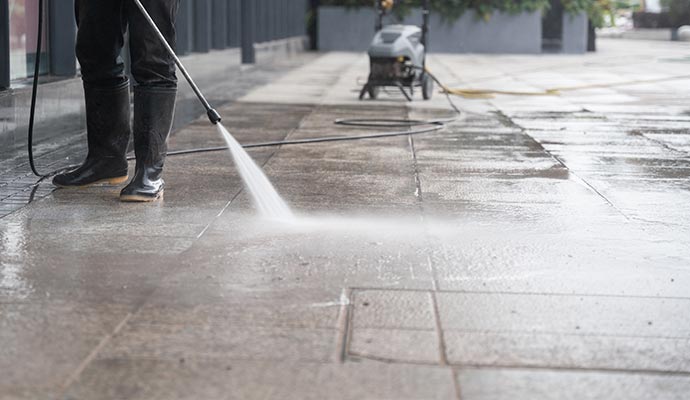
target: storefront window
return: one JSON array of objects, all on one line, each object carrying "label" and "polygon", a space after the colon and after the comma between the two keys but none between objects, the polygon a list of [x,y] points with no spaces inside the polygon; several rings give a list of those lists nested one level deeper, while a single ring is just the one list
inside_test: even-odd
[{"label": "storefront window", "polygon": [[[34,72],[34,64],[36,56],[37,31],[38,21],[38,1],[34,0],[9,0],[10,44],[10,80],[22,79],[33,76]],[[49,61],[47,55],[48,44],[47,41],[47,18],[44,17],[43,35],[41,57],[41,64],[40,73],[43,74],[48,72]]]}]

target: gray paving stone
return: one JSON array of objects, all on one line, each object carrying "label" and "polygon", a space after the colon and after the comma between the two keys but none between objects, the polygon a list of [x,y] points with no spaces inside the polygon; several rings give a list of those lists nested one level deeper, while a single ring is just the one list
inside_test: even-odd
[{"label": "gray paving stone", "polygon": [[498,332],[524,332],[591,335],[654,337],[684,338],[690,336],[690,323],[679,317],[690,312],[690,299],[608,296],[561,295],[490,293],[439,293],[437,296],[442,327],[447,330]]},{"label": "gray paving stone", "polygon": [[339,318],[342,308],[347,306],[347,298],[342,299],[343,294],[336,291],[322,290],[292,290],[254,291],[231,286],[202,284],[198,285],[163,283],[156,292],[147,299],[147,304],[143,306],[132,320],[133,324],[144,324],[148,322],[160,324],[199,325],[213,326],[219,323],[231,323],[235,326],[243,326],[257,328],[265,328],[340,329]]},{"label": "gray paving stone", "polygon": [[584,371],[557,371],[522,369],[469,369],[458,372],[458,378],[461,398],[469,400],[498,400],[519,399],[542,400],[596,400],[600,399],[621,400],[640,400],[644,399],[677,400],[685,399],[690,387],[690,379],[686,376]]},{"label": "gray paving stone", "polygon": [[[68,252],[57,250],[49,254],[29,253],[3,254],[2,267],[2,279],[0,279],[0,308],[4,304],[39,304],[56,301],[71,301],[93,305],[136,305],[145,300],[158,286],[162,278],[175,267],[172,259],[159,254],[151,255],[131,255],[95,252],[86,256],[80,253]],[[55,265],[70,265],[69,270],[58,269]]]},{"label": "gray paving stone", "polygon": [[222,319],[210,319],[203,323],[203,319],[196,318],[191,325],[161,320],[152,320],[140,323],[134,322],[126,326],[99,354],[99,358],[134,359],[157,359],[178,360],[182,359],[213,360],[261,360],[321,362],[333,361],[336,354],[336,344],[339,333],[332,329],[276,328],[263,328],[237,324],[233,321]]},{"label": "gray paving stone", "polygon": [[640,337],[633,334],[625,336],[588,335],[510,332],[472,332],[446,331],[444,335],[448,360],[451,364],[460,365],[561,368],[666,372],[690,372],[690,343],[686,337],[670,338]]},{"label": "gray paving stone", "polygon": [[432,300],[430,293],[422,291],[372,290],[356,290],[353,295],[352,325],[356,329],[364,328],[401,329],[410,329],[434,331],[436,326]]},{"label": "gray paving stone", "polygon": [[191,359],[181,363],[177,360],[97,360],[67,392],[66,398],[78,400],[97,397],[139,399],[226,399],[251,400],[255,399],[320,400],[326,398],[336,400],[382,399],[423,400],[444,400],[455,399],[453,374],[446,368],[365,362],[338,364],[222,360],[197,362]]},{"label": "gray paving stone", "polygon": [[359,357],[398,363],[419,363],[440,365],[441,361],[438,333],[434,330],[375,329],[363,328],[353,328],[348,350],[348,357]]},{"label": "gray paving stone", "polygon": [[0,376],[0,399],[49,398],[58,392],[62,385],[67,382],[70,376],[99,344],[104,337],[112,332],[131,311],[131,306],[85,304],[54,299],[32,304],[0,304],[0,341],[6,345],[0,346],[0,368],[3,372]]}]

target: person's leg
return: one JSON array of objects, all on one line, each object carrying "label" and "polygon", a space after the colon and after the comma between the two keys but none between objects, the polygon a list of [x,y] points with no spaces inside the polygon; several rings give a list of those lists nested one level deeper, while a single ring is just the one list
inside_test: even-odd
[{"label": "person's leg", "polygon": [[[172,125],[174,113],[177,83],[174,59],[166,50],[163,44],[134,3],[130,1],[126,4],[130,30],[130,51],[132,62],[132,74],[137,84],[134,89],[134,121],[133,128],[136,159],[135,175],[131,181],[121,192],[120,198],[124,201],[154,201],[162,196],[164,187],[162,175],[167,149],[167,141]],[[171,46],[175,49],[175,18],[179,0],[141,0],[144,6]]]},{"label": "person's leg", "polygon": [[124,63],[120,56],[127,24],[124,18],[124,0],[93,1],[87,0],[75,0],[75,11],[78,27],[76,51],[81,68],[86,107],[88,154],[83,164],[77,169],[54,177],[53,182],[56,186],[67,187],[76,187],[102,183],[117,184],[127,181],[127,170],[126,151],[131,131],[130,121],[129,83],[124,71]]}]

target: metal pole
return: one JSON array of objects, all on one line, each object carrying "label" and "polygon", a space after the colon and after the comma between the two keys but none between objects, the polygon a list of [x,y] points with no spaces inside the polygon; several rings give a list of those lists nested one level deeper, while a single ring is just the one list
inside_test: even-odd
[{"label": "metal pole", "polygon": [[9,42],[9,5],[7,0],[0,0],[0,89],[10,88],[10,58],[9,51],[10,53]]},{"label": "metal pole", "polygon": [[239,0],[229,0],[228,10],[228,14],[227,19],[228,19],[227,28],[228,40],[227,38],[228,47],[234,48],[239,46],[240,19],[239,14],[240,9]]},{"label": "metal pole", "polygon": [[241,0],[241,32],[242,64],[255,64],[254,36],[254,25],[255,21],[254,14],[254,0]]},{"label": "metal pole", "polygon": [[220,50],[227,48],[227,24],[228,4],[227,0],[214,0],[212,3],[212,48]]},{"label": "metal pole", "polygon": [[140,1],[141,0],[133,0],[147,21],[159,38],[168,52],[173,58],[177,66],[206,110],[207,111],[207,115],[212,124],[216,124],[221,121],[221,117],[216,110],[212,108],[179,59],[170,45],[153,20]]},{"label": "metal pole", "polygon": [[63,76],[72,76],[76,75],[76,59],[75,52],[76,24],[74,18],[73,5],[73,1],[69,0],[62,2],[48,2],[49,10],[48,15],[49,21],[48,25],[49,31],[49,37],[48,44],[50,48],[49,54],[50,64],[50,71],[52,75]]},{"label": "metal pole", "polygon": [[428,52],[428,42],[429,20],[429,13],[430,15],[429,6],[429,0],[423,0],[422,5],[423,20],[422,31],[422,43],[424,46],[426,51]]},{"label": "metal pole", "polygon": [[187,1],[181,1],[179,5],[176,21],[176,35],[177,33],[176,47],[177,53],[181,55],[185,55],[192,51],[194,47],[193,40],[193,34],[192,30],[193,24],[193,13],[192,4]]},{"label": "metal pole", "polygon": [[206,53],[210,51],[212,46],[212,5],[211,0],[198,0],[193,2],[194,8],[194,51]]},{"label": "metal pole", "polygon": [[376,32],[380,31],[383,27],[383,16],[384,12],[380,0],[375,0],[375,8],[377,16],[375,27],[375,32]]}]

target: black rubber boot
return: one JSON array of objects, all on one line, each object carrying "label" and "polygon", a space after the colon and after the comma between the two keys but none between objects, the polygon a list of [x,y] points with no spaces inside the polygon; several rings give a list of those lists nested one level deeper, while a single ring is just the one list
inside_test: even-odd
[{"label": "black rubber boot", "polygon": [[164,189],[164,183],[162,175],[167,148],[167,140],[172,126],[175,104],[176,88],[146,87],[135,87],[134,94],[134,144],[136,159],[135,175],[130,183],[121,191],[120,200],[128,202],[145,202],[154,201],[162,197]]},{"label": "black rubber boot", "polygon": [[69,172],[57,175],[53,179],[53,184],[59,187],[83,187],[98,184],[109,184],[114,185],[126,182],[128,175],[126,152],[131,131],[130,122],[129,82],[125,81],[115,86],[107,87],[95,87],[85,83],[84,88],[86,109],[88,152],[86,159],[81,166]]}]

